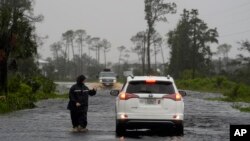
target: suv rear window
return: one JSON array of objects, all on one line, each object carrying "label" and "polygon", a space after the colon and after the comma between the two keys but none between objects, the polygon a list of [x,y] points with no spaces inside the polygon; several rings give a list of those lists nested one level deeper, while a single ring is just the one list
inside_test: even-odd
[{"label": "suv rear window", "polygon": [[154,83],[147,83],[144,81],[130,81],[126,91],[128,93],[152,93],[167,94],[171,94],[175,93],[175,92],[172,82],[161,81],[157,81]]}]

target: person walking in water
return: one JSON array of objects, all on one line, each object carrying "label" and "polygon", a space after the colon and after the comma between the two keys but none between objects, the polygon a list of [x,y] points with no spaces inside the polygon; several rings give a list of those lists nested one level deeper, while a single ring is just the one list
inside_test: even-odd
[{"label": "person walking in water", "polygon": [[72,86],[69,91],[69,100],[67,108],[68,109],[70,110],[70,114],[73,128],[72,130],[73,132],[77,132],[79,131],[81,132],[88,131],[87,126],[87,120],[88,104],[88,100],[89,96],[93,96],[96,94],[96,90],[94,87],[91,91],[84,83],[86,78],[84,75],[79,75],[76,80],[76,84],[72,85]]}]

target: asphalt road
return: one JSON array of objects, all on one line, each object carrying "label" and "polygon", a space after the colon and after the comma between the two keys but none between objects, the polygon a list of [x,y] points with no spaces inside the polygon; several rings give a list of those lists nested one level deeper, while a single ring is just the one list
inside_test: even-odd
[{"label": "asphalt road", "polygon": [[115,134],[115,124],[114,111],[115,97],[109,96],[109,90],[99,89],[99,90],[96,96],[90,97],[88,117],[88,127],[89,131],[85,133],[75,133],[71,132],[71,124],[69,112],[66,108],[68,100],[66,99],[60,99],[46,100],[36,103],[37,108],[18,111],[4,115],[0,115],[0,141],[76,141],[80,140],[89,141],[137,141],[139,140],[146,141],[220,141],[229,140],[229,128],[230,124],[250,124],[250,113],[243,113],[231,107],[231,103],[211,101],[204,100],[207,98],[218,96],[218,95],[206,93],[201,93],[188,91],[188,95],[184,98],[185,104],[184,136],[164,135],[149,131],[128,131],[123,137],[117,137]]}]

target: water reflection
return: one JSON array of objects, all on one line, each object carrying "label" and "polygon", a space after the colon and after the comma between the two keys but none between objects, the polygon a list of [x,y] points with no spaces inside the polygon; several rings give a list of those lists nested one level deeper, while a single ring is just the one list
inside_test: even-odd
[{"label": "water reflection", "polygon": [[119,141],[125,141],[125,140],[124,136],[120,136],[122,137],[119,137]]},{"label": "water reflection", "polygon": [[130,130],[118,136],[119,141],[127,141],[137,139],[135,140],[142,139],[144,141],[152,141],[150,140],[154,139],[158,140],[159,139],[165,141],[184,141],[184,137],[182,136],[176,136],[176,134],[170,131],[163,131],[157,130],[159,131],[149,130]]}]

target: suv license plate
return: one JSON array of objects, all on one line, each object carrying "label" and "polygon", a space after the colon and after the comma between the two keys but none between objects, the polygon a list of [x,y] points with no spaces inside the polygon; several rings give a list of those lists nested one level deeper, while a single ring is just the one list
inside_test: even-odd
[{"label": "suv license plate", "polygon": [[156,99],[146,99],[146,104],[156,104]]}]

